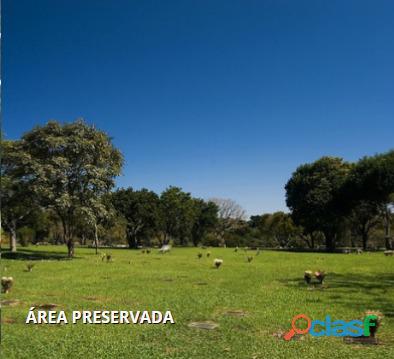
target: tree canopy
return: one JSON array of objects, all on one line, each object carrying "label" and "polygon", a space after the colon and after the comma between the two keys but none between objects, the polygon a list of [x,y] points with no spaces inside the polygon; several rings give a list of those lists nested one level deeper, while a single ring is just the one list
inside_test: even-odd
[{"label": "tree canopy", "polygon": [[30,175],[29,184],[40,199],[41,205],[53,208],[63,224],[64,235],[68,248],[68,253],[70,257],[74,255],[74,235],[75,227],[78,217],[85,211],[90,211],[95,202],[99,200],[102,195],[109,192],[114,185],[114,178],[120,174],[123,162],[122,156],[119,150],[114,147],[109,136],[96,128],[87,124],[81,120],[70,123],[62,124],[52,121],[43,126],[38,126],[22,136],[21,143],[21,150],[29,158],[29,171]]},{"label": "tree canopy", "polygon": [[2,212],[1,210],[2,221],[11,235],[10,248],[12,252],[16,252],[16,240],[17,230],[31,213],[39,210],[36,204],[34,193],[29,185],[30,177],[27,166],[29,158],[21,149],[21,141],[2,141],[1,148],[1,198]]},{"label": "tree canopy", "polygon": [[340,158],[332,157],[322,157],[322,158],[310,164],[305,164],[297,168],[290,179],[285,186],[286,192],[286,202],[291,211],[293,219],[295,223],[304,227],[307,233],[311,233],[315,231],[320,231],[325,234],[326,245],[329,250],[333,250],[340,231],[340,226],[343,220],[341,207],[338,200],[338,195],[349,173],[351,166]]},{"label": "tree canopy", "polygon": [[130,248],[136,248],[140,245],[142,240],[154,235],[159,228],[161,218],[160,217],[160,204],[158,195],[155,193],[146,189],[135,191],[132,188],[120,189],[111,194],[111,201],[118,212],[126,219],[127,227],[126,231],[128,244]]}]

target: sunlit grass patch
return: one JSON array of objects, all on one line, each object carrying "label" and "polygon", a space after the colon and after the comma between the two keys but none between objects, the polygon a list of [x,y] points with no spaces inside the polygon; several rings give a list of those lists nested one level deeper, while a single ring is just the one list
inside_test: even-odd
[{"label": "sunlit grass patch", "polygon": [[[112,262],[102,261],[100,255],[95,256],[92,249],[77,248],[75,260],[58,260],[66,248],[47,246],[48,253],[35,253],[36,248],[28,248],[29,256],[36,258],[42,255],[46,260],[36,260],[33,272],[26,272],[27,258],[2,259],[2,268],[7,267],[6,276],[12,276],[15,282],[9,293],[2,295],[2,300],[17,301],[17,305],[2,305],[2,352],[5,358],[77,358],[238,358],[342,358],[388,358],[394,356],[394,262],[392,257],[377,253],[361,256],[263,251],[249,263],[243,250],[208,248],[212,256],[197,258],[199,250],[194,248],[174,248],[164,255],[153,249],[149,256],[138,251],[111,249]],[[306,335],[304,339],[285,343],[280,334],[289,330],[292,317],[303,312],[313,319],[324,319],[327,314],[334,319],[352,320],[361,318],[366,310],[378,310],[385,316],[377,334],[381,344],[373,347],[356,348],[343,342],[340,338],[316,338]],[[73,310],[171,310],[176,325],[25,325],[24,321],[31,305],[54,303],[69,314]],[[324,289],[310,291],[304,279],[305,270],[325,269]],[[205,322],[218,324],[214,330],[200,330],[187,326],[194,322]],[[224,260],[218,271],[213,264],[215,258]]]}]

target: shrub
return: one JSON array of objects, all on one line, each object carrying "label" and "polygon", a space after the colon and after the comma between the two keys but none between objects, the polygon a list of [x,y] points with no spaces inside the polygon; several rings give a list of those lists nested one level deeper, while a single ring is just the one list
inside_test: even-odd
[{"label": "shrub", "polygon": [[202,241],[204,246],[206,247],[208,246],[215,247],[219,245],[219,241],[217,236],[213,233],[207,233],[203,238],[203,240]]},{"label": "shrub", "polygon": [[23,247],[30,245],[28,244],[34,242],[35,236],[35,230],[26,226],[22,227],[18,230],[19,244]]},{"label": "shrub", "polygon": [[28,263],[26,266],[28,272],[31,272],[35,264],[33,263]]},{"label": "shrub", "polygon": [[202,257],[202,253],[201,252],[197,254],[197,256],[200,260]]}]

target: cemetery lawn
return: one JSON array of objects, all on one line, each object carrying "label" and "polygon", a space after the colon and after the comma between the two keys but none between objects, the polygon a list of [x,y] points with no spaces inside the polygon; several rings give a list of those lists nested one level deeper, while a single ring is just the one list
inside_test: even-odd
[{"label": "cemetery lawn", "polygon": [[[113,262],[107,263],[90,248],[76,248],[76,258],[72,260],[65,259],[66,246],[42,246],[36,247],[20,248],[16,258],[11,258],[9,253],[2,251],[1,275],[14,277],[14,285],[10,293],[1,295],[1,300],[16,300],[12,305],[1,305],[1,358],[24,358],[182,358],[187,359],[256,358],[394,358],[394,257],[385,257],[383,253],[343,254],[327,254],[262,251],[257,256],[255,251],[211,248],[207,249],[175,248],[169,253],[163,255],[154,250],[149,254],[134,250],[123,249],[99,250],[112,255]],[[308,334],[300,339],[288,342],[278,338],[282,332],[289,330],[292,317],[303,312],[313,319],[323,320],[326,315],[343,320],[361,319],[365,310],[380,310],[385,316],[378,331],[379,345],[373,346],[344,344],[342,338],[328,337],[315,338]],[[35,325],[24,323],[30,306],[54,303],[70,317],[73,310],[170,310],[176,323],[164,325],[100,324]],[[303,279],[303,273],[307,269],[328,271],[324,289],[308,289]],[[211,321],[220,325],[214,330],[190,328],[187,324],[197,321]],[[220,269],[213,268],[213,258],[221,258],[224,262]],[[26,263],[35,263],[31,272],[26,271]],[[247,263],[246,256],[254,256],[252,263]],[[200,252],[204,254],[200,260],[196,255]],[[211,257],[205,257],[209,250]]]}]

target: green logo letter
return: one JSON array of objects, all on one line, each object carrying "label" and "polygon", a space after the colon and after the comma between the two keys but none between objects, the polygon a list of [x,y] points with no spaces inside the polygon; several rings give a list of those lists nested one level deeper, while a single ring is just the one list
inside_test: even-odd
[{"label": "green logo letter", "polygon": [[377,315],[369,315],[364,318],[364,336],[369,337],[370,335],[370,327],[372,326],[376,326]]}]

